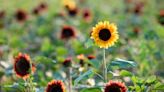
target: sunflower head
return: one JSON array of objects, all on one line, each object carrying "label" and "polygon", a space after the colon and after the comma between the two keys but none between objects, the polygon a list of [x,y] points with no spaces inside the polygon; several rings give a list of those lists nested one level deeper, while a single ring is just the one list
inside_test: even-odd
[{"label": "sunflower head", "polygon": [[5,11],[0,11],[0,19],[3,19],[5,16]]},{"label": "sunflower head", "polygon": [[127,89],[124,83],[115,81],[109,81],[106,85],[104,91],[105,92],[126,92],[127,90]]},{"label": "sunflower head", "polygon": [[118,39],[119,38],[116,25],[112,23],[111,24],[107,21],[103,21],[105,22],[100,22],[94,27],[93,27],[91,35],[91,38],[94,39],[95,43],[101,48],[107,48],[113,46],[114,44]]},{"label": "sunflower head", "polygon": [[86,57],[90,60],[97,58],[93,55],[89,55]]},{"label": "sunflower head", "polygon": [[32,12],[34,15],[38,15],[40,13],[40,9],[37,7],[35,8],[34,8]]},{"label": "sunflower head", "polygon": [[73,0],[63,0],[64,7],[65,7],[67,11],[70,16],[74,16],[78,13],[78,9],[76,5],[76,2]]},{"label": "sunflower head", "polygon": [[73,58],[69,57],[65,59],[63,63],[64,66],[66,67],[70,67],[72,63],[72,59]]},{"label": "sunflower head", "polygon": [[142,2],[138,2],[135,6],[134,9],[134,13],[138,15],[142,13],[143,12],[144,4]]},{"label": "sunflower head", "polygon": [[92,16],[91,15],[91,11],[88,9],[84,9],[82,13],[82,15],[83,19],[87,22],[91,21]]},{"label": "sunflower head", "polygon": [[23,10],[19,9],[18,11],[17,9],[17,13],[16,11],[15,17],[17,21],[22,22],[28,19],[26,18],[28,17],[26,12]]},{"label": "sunflower head", "polygon": [[157,15],[158,21],[161,25],[164,25],[164,10],[160,10],[158,16]]},{"label": "sunflower head", "polygon": [[23,78],[23,79],[27,79],[30,75],[31,71],[33,73],[35,71],[35,67],[33,63],[32,65],[30,62],[30,57],[26,54],[19,53],[18,56],[15,57],[14,62],[14,70],[17,76]]},{"label": "sunflower head", "polygon": [[61,31],[61,39],[68,39],[76,37],[75,36],[75,29],[73,27],[69,26],[63,26],[62,30]]},{"label": "sunflower head", "polygon": [[42,10],[46,10],[48,7],[47,3],[44,2],[40,3],[41,4],[37,7]]},{"label": "sunflower head", "polygon": [[45,92],[65,92],[65,87],[63,82],[59,80],[53,80],[48,83],[48,84]]},{"label": "sunflower head", "polygon": [[78,58],[80,60],[79,64],[82,66],[84,66],[85,62],[84,64],[85,57],[84,54],[81,54],[77,56],[77,60]]}]

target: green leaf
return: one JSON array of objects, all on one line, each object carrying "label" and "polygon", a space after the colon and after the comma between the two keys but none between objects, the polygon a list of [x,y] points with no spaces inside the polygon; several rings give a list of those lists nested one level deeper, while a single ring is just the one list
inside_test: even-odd
[{"label": "green leaf", "polygon": [[126,70],[122,70],[120,73],[120,76],[124,77],[126,76],[130,76],[134,75],[130,72]]},{"label": "green leaf", "polygon": [[120,68],[130,68],[138,66],[137,65],[135,62],[131,61],[129,61],[121,59],[117,59],[117,60],[111,62],[110,65],[111,66],[118,66]]},{"label": "green leaf", "polygon": [[81,92],[102,92],[100,88],[87,88],[80,91]]},{"label": "green leaf", "polygon": [[0,71],[0,79],[5,73],[2,71]]},{"label": "green leaf", "polygon": [[85,44],[85,47],[88,48],[95,45],[93,41],[94,40],[89,39],[88,40]]},{"label": "green leaf", "polygon": [[155,85],[154,90],[164,90],[164,84],[163,84],[159,82],[156,84]]},{"label": "green leaf", "polygon": [[155,82],[156,80],[156,76],[151,76],[147,78],[146,83],[151,84]]},{"label": "green leaf", "polygon": [[88,60],[89,63],[97,69],[99,68],[101,64],[100,61],[96,60],[98,59],[94,59],[92,60]]},{"label": "green leaf", "polygon": [[89,69],[91,70],[89,70],[81,75],[77,78],[75,79],[74,83],[75,85],[80,82],[80,81],[85,80],[93,76],[94,73],[93,70]]},{"label": "green leaf", "polygon": [[37,56],[34,58],[34,62],[35,61],[39,63],[41,63],[48,64],[52,62],[55,63],[57,62],[55,61],[50,58],[43,56]]}]

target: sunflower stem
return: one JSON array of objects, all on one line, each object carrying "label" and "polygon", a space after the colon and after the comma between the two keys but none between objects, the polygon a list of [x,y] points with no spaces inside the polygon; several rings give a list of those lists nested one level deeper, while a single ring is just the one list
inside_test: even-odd
[{"label": "sunflower stem", "polygon": [[105,49],[103,49],[103,70],[104,82],[106,83],[108,79],[107,78],[107,73],[106,60],[105,53]]},{"label": "sunflower stem", "polygon": [[71,76],[72,72],[72,68],[70,67],[69,66],[68,73],[68,84],[69,92],[72,92],[72,77]]}]

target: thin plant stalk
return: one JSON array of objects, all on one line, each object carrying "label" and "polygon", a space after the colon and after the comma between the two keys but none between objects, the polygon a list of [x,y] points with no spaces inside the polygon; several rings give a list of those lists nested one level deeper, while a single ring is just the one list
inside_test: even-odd
[{"label": "thin plant stalk", "polygon": [[72,71],[72,67],[69,67],[68,72],[68,84],[69,92],[72,92],[72,75],[71,77]]},{"label": "thin plant stalk", "polygon": [[106,83],[108,79],[107,78],[107,71],[106,60],[105,53],[105,49],[103,49],[103,72],[104,82]]}]

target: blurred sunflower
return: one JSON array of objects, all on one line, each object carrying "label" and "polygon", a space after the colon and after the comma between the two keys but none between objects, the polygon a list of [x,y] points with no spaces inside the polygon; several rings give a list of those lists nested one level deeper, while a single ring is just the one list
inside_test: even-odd
[{"label": "blurred sunflower", "polygon": [[76,37],[75,30],[73,27],[69,26],[65,26],[67,25],[63,26],[63,27],[61,31],[61,39],[66,39],[67,40],[71,38],[75,38]]},{"label": "blurred sunflower", "polygon": [[74,16],[78,13],[78,9],[74,0],[63,0],[63,4],[67,11],[70,16]]},{"label": "blurred sunflower", "polygon": [[16,20],[19,22],[25,22],[23,21],[27,20],[28,17],[26,12],[23,10],[20,9],[16,11],[15,16]]},{"label": "blurred sunflower", "polygon": [[106,85],[104,91],[105,92],[127,92],[127,89],[124,83],[120,82],[113,81],[109,81]]},{"label": "blurred sunflower", "polygon": [[5,11],[0,11],[0,19],[3,19],[5,16]]},{"label": "blurred sunflower", "polygon": [[82,13],[82,15],[83,19],[87,22],[90,22],[92,18],[91,13],[92,12],[88,9],[84,9]]},{"label": "blurred sunflower", "polygon": [[69,57],[65,59],[63,63],[63,66],[68,67],[70,67],[72,63],[72,61],[71,63],[72,59],[73,58]]},{"label": "blurred sunflower", "polygon": [[93,55],[89,55],[86,57],[90,60],[97,58]]},{"label": "blurred sunflower", "polygon": [[158,21],[161,25],[164,25],[164,10],[160,10],[158,16],[157,15]]},{"label": "blurred sunflower", "polygon": [[107,21],[103,21],[105,22],[100,22],[94,27],[93,27],[91,35],[91,38],[94,39],[95,43],[101,48],[107,48],[113,46],[116,41],[118,40],[119,36],[118,34],[116,25],[112,23],[111,24]]},{"label": "blurred sunflower", "polygon": [[26,79],[29,77],[31,72],[33,73],[35,71],[35,67],[33,63],[31,67],[30,58],[27,54],[25,54],[19,53],[18,55],[14,60],[14,70],[17,76],[21,78]]},{"label": "blurred sunflower", "polygon": [[47,3],[43,2],[38,5],[38,6],[33,9],[32,13],[36,15],[38,15],[44,11],[46,11],[48,7]]},{"label": "blurred sunflower", "polygon": [[77,55],[77,59],[81,60],[80,61],[79,64],[83,67],[85,63],[85,61],[84,63],[85,58],[84,54],[79,54],[81,55]]},{"label": "blurred sunflower", "polygon": [[49,82],[45,92],[65,92],[65,87],[63,82],[59,80],[53,80]]}]

